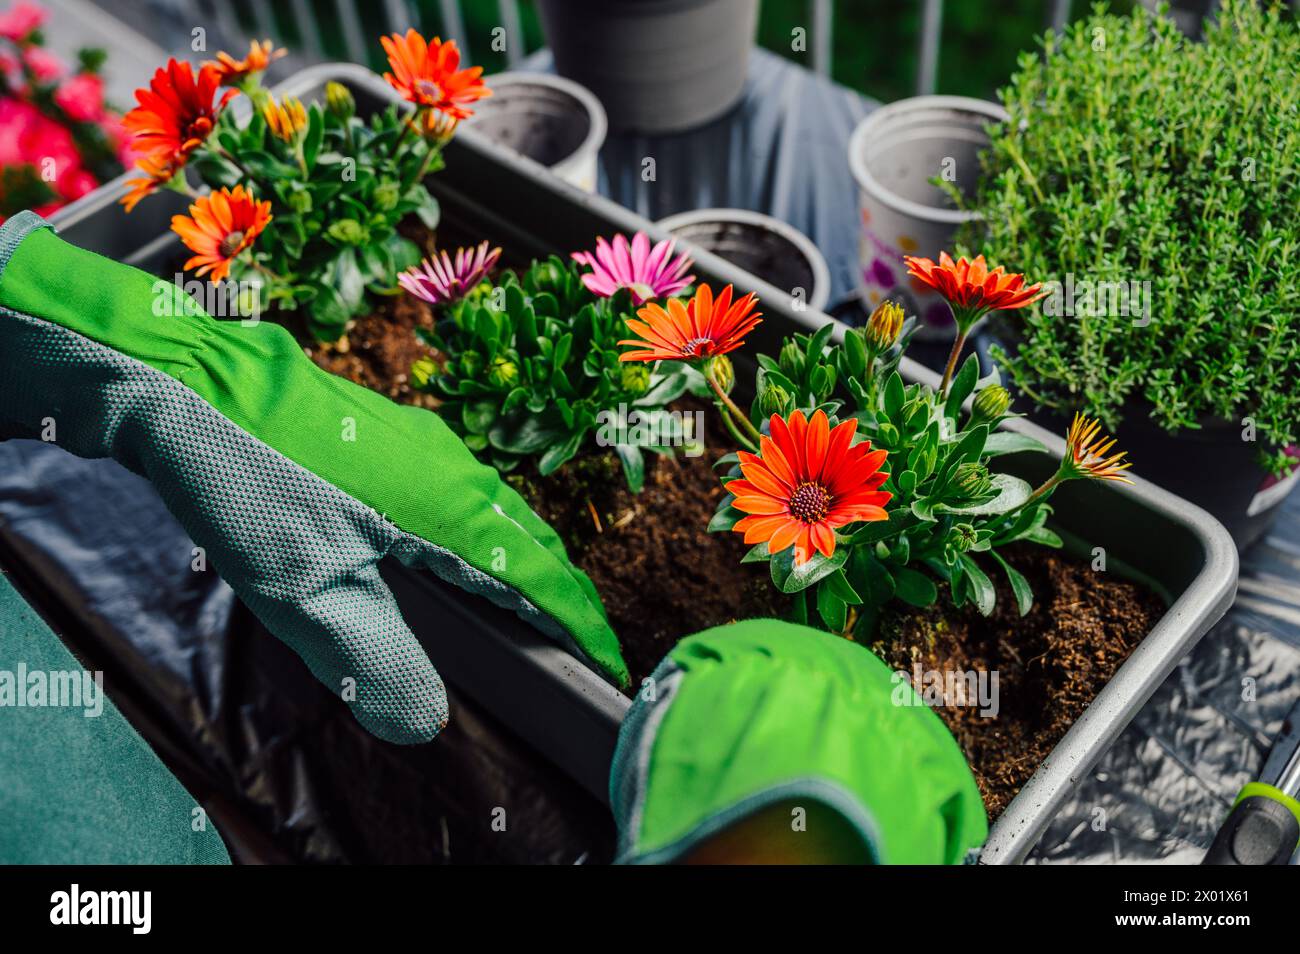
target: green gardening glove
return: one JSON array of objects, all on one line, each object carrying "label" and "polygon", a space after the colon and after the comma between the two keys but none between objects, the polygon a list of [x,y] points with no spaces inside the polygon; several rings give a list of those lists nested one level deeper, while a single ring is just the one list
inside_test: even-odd
[{"label": "green gardening glove", "polygon": [[620,687],[629,676],[592,583],[571,564],[558,537],[491,468],[481,465],[433,412],[400,405],[315,367],[288,332],[275,324],[219,321],[199,312],[177,286],[65,243],[37,215],[22,212],[0,227],[0,436],[50,438],[80,457],[112,457],[148,479],[209,560],[270,631],[292,647],[322,682],[342,695],[363,725],[382,738],[407,744],[431,739],[448,720],[442,682],[400,615],[376,567],[389,554],[511,609],[579,654]]},{"label": "green gardening glove", "polygon": [[935,713],[872,652],[843,638],[787,622],[750,620],[704,631],[679,642],[644,686],[622,726],[611,773],[611,800],[619,830],[619,860],[632,863],[805,862],[937,864],[963,862],[987,837],[987,820],[978,789],[958,745]]}]

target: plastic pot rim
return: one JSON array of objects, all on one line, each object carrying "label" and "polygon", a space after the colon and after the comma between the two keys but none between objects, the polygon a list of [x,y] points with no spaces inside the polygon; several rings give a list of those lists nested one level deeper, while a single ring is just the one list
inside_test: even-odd
[{"label": "plastic pot rim", "polygon": [[872,137],[879,135],[887,124],[910,113],[925,109],[942,109],[967,113],[993,121],[1006,122],[1010,116],[995,102],[968,97],[943,95],[928,95],[902,99],[876,109],[861,121],[852,134],[849,145],[849,162],[853,176],[859,187],[875,200],[899,213],[924,221],[940,224],[959,225],[978,219],[980,214],[974,211],[940,208],[921,204],[899,195],[884,186],[872,173],[866,161],[867,148]]}]

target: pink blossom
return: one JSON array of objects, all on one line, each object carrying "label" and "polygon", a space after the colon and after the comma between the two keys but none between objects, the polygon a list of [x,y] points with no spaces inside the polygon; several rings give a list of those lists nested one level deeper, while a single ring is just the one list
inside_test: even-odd
[{"label": "pink blossom", "polygon": [[694,262],[685,253],[674,259],[675,239],[665,239],[651,248],[649,238],[643,233],[637,232],[630,243],[624,235],[616,235],[612,243],[607,243],[603,237],[597,239],[595,252],[574,252],[571,257],[577,262],[591,267],[592,272],[581,275],[583,283],[592,293],[601,297],[610,297],[620,288],[628,289],[638,305],[652,298],[666,298],[676,294],[690,285],[695,276],[684,274]]},{"label": "pink blossom", "polygon": [[40,6],[20,0],[21,1],[0,15],[0,35],[16,43],[24,42],[32,33],[43,25],[47,17],[47,11]]},{"label": "pink blossom", "polygon": [[64,62],[54,53],[41,47],[35,46],[29,46],[23,53],[24,62],[34,75],[37,81],[43,83],[52,82],[60,78],[65,72]]},{"label": "pink blossom", "polygon": [[489,250],[489,242],[483,241],[478,246],[458,249],[454,261],[445,250],[398,275],[398,283],[411,294],[431,304],[446,304],[460,299],[483,279],[502,254],[500,247]]},{"label": "pink blossom", "polygon": [[103,85],[100,76],[88,73],[81,73],[64,82],[54,93],[54,101],[67,115],[71,120],[79,122],[97,122],[103,117]]}]

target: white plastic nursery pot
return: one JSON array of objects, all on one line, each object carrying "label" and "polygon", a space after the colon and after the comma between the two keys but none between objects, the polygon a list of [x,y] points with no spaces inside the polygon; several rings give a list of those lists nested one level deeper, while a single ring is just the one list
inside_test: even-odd
[{"label": "white plastic nursery pot", "polygon": [[606,138],[608,123],[604,108],[591,92],[577,83],[551,74],[520,72],[508,72],[485,77],[484,81],[492,91],[491,96],[475,104],[475,115],[462,124],[483,136],[539,163],[563,180],[588,192],[597,190],[598,153]]},{"label": "white plastic nursery pot", "polygon": [[758,0],[539,0],[538,6],[546,40],[553,53],[557,72],[588,87],[604,104],[613,130],[651,133],[675,132],[701,125],[727,112],[742,96],[757,22]]},{"label": "white plastic nursery pot", "polygon": [[800,231],[774,217],[748,210],[713,208],[685,212],[659,220],[657,225],[697,249],[704,249],[755,275],[762,275],[769,283],[786,292],[794,310],[824,311],[830,295],[830,272],[825,259],[812,241]]},{"label": "white plastic nursery pot", "polygon": [[904,298],[908,313],[920,316],[919,339],[950,341],[952,325],[951,311],[941,297],[907,275],[903,257],[909,254],[936,259],[941,251],[950,251],[957,227],[979,216],[974,211],[955,209],[947,195],[929,180],[938,177],[954,183],[968,198],[973,193],[980,171],[979,152],[990,143],[984,127],[1009,118],[999,104],[958,96],[923,96],[901,100],[875,110],[858,125],[849,143],[849,162],[859,189],[860,223],[860,295],[868,312],[886,298]]}]

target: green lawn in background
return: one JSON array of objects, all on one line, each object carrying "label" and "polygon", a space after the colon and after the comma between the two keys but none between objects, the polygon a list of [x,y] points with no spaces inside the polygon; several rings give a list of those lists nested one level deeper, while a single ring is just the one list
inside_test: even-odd
[{"label": "green lawn in background", "polygon": [[[991,98],[1012,72],[1018,52],[1034,48],[1049,19],[1048,0],[947,0],[944,6],[937,92]],[[914,94],[921,23],[921,0],[836,0],[832,52],[833,76],[837,81],[885,102]],[[799,26],[811,30],[809,0],[762,0],[758,43],[795,61],[812,67],[811,39],[806,52],[792,50],[793,31]],[[506,68],[505,54],[492,50],[492,30],[501,25],[496,0],[459,0],[469,39],[469,57],[489,74]],[[357,3],[372,68],[384,69],[384,58],[376,39],[386,28],[381,3]],[[308,0],[325,30],[325,49],[331,57],[347,58],[333,0]],[[534,51],[545,43],[534,3],[528,0],[519,4],[526,51]],[[420,27],[427,36],[445,31],[437,0],[411,0]],[[276,15],[289,43],[298,39],[289,4],[276,4]],[[1087,14],[1091,0],[1072,0],[1071,17]],[[1121,13],[1131,10],[1134,0],[1112,0],[1111,7]],[[247,18],[246,0],[240,0],[241,15]]]}]

